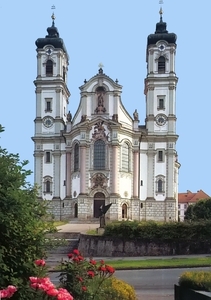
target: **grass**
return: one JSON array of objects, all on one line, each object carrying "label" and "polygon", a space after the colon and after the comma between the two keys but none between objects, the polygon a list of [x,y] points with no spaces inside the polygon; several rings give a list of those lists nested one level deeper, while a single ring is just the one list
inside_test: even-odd
[{"label": "grass", "polygon": [[61,226],[66,224],[69,222],[67,221],[55,221],[54,220],[53,225],[57,227],[57,226]]},{"label": "grass", "polygon": [[155,259],[129,260],[119,260],[121,259],[106,261],[107,264],[112,266],[116,269],[151,269],[164,268],[195,267],[211,266],[211,257],[194,257],[196,258],[190,257],[192,258],[173,258]]},{"label": "grass", "polygon": [[98,234],[96,229],[91,229],[87,231],[86,234],[91,235],[100,235]]},{"label": "grass", "polygon": [[[132,260],[122,259],[105,260],[105,263],[113,267],[117,270],[136,269],[146,269],[177,268],[198,267],[200,267],[211,266],[211,257],[194,257],[196,258],[190,257],[192,258],[170,258],[158,259],[160,258],[154,259],[139,259],[135,260],[131,259]],[[58,271],[61,270],[61,265],[59,264],[53,268],[54,271]],[[98,261],[98,259],[95,260]]]}]

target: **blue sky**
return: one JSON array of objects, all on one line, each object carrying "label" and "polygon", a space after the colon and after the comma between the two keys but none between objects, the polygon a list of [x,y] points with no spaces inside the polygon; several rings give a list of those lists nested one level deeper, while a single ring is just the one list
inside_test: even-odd
[{"label": "blue sky", "polygon": [[[1,136],[1,146],[7,148],[9,152],[19,153],[22,160],[29,159],[29,168],[33,171],[33,143],[31,139],[34,133],[35,103],[35,88],[33,82],[36,77],[36,52],[35,39],[46,36],[46,28],[51,25],[51,6],[55,5],[56,25],[66,45],[70,58],[68,78],[68,84],[71,95],[69,109],[73,115],[76,111],[80,96],[78,87],[82,85],[85,78],[88,79],[96,74],[98,70],[98,65],[101,61],[104,66],[104,72],[113,79],[118,79],[123,88],[122,100],[124,105],[131,115],[136,107],[139,113],[140,123],[144,124],[145,114],[144,79],[146,75],[146,46],[147,36],[155,31],[155,26],[159,19],[159,0],[133,0],[129,1],[111,0],[102,1],[92,0],[83,0],[71,1],[67,0],[43,1],[9,1],[1,0],[0,5],[1,16],[0,20],[1,34],[1,72],[0,123],[7,129]],[[167,31],[177,33],[176,73],[179,78],[177,89],[177,132],[179,136],[177,144],[177,149],[181,165],[179,177],[179,192],[203,190],[211,196],[211,188],[209,172],[211,168],[210,149],[210,132],[211,124],[210,120],[211,98],[209,93],[210,83],[210,18],[211,4],[210,0],[193,1],[165,0],[163,6],[163,19],[167,24]],[[33,184],[33,175],[28,179]]]}]

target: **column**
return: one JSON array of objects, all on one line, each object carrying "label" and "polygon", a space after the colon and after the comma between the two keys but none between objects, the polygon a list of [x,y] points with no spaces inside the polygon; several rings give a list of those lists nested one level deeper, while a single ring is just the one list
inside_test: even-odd
[{"label": "column", "polygon": [[60,170],[60,161],[61,153],[59,152],[54,152],[54,195],[52,195],[56,198],[60,198],[60,183],[61,185],[60,178],[61,177]]},{"label": "column", "polygon": [[70,198],[71,196],[71,152],[67,152],[66,155],[66,197]]},{"label": "column", "polygon": [[139,153],[138,151],[134,151],[133,154],[133,198],[138,198],[138,189],[139,173]]},{"label": "column", "polygon": [[154,168],[154,164],[155,154],[154,149],[149,149],[147,154],[148,156],[147,176],[147,197],[150,198],[154,198]]},{"label": "column", "polygon": [[112,194],[118,194],[118,186],[117,188],[118,180],[118,147],[119,146],[115,145],[113,146],[112,147]]},{"label": "column", "polygon": [[82,146],[80,146],[80,194],[86,194],[86,146],[84,145]]}]

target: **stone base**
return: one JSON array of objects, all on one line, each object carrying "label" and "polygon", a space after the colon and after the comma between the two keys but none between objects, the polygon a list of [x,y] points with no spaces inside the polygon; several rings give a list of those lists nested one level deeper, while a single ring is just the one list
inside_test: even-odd
[{"label": "stone base", "polygon": [[98,228],[97,229],[97,233],[100,235],[104,234],[105,229],[100,227]]}]

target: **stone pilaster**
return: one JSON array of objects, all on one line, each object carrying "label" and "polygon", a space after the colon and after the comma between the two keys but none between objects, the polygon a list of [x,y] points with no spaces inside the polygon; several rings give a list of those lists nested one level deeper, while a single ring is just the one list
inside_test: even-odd
[{"label": "stone pilaster", "polygon": [[87,146],[84,145],[80,146],[80,194],[86,194],[86,147]]},{"label": "stone pilaster", "polygon": [[66,155],[66,197],[69,198],[70,198],[72,193],[71,192],[71,152],[67,152]]},{"label": "stone pilaster", "polygon": [[118,147],[117,145],[113,145],[112,148],[112,184],[111,182],[112,188],[112,193],[113,195],[118,194],[117,184],[118,182]]},{"label": "stone pilaster", "polygon": [[138,151],[134,151],[133,154],[133,198],[138,198],[138,188],[139,172],[139,153]]}]

